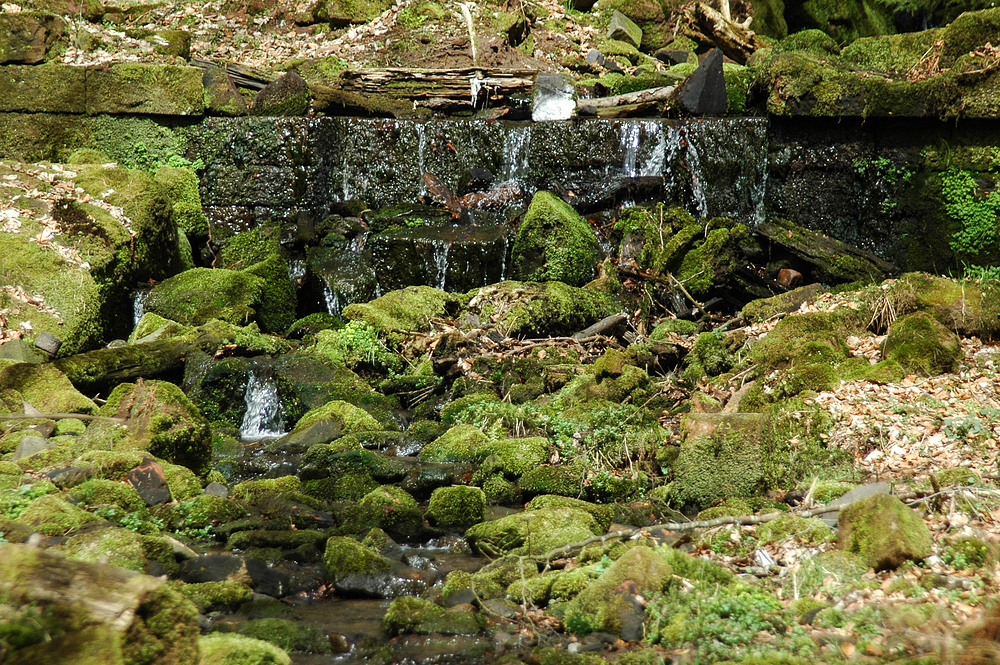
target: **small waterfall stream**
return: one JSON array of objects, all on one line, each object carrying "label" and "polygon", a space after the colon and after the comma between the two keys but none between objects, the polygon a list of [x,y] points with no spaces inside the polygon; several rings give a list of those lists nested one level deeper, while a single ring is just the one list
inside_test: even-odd
[{"label": "small waterfall stream", "polygon": [[275,438],[283,435],[286,431],[285,413],[279,397],[276,386],[270,376],[263,375],[259,369],[250,372],[245,394],[246,412],[240,427],[240,435],[243,440],[248,441]]},{"label": "small waterfall stream", "polygon": [[133,297],[133,328],[137,325],[145,313],[145,303],[149,295],[149,291],[143,290],[141,291],[136,291]]}]

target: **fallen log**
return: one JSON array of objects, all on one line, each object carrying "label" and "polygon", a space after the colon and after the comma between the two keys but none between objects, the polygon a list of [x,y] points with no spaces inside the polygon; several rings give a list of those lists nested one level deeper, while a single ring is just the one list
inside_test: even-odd
[{"label": "fallen log", "polygon": [[810,265],[814,268],[812,277],[818,281],[829,282],[848,282],[862,280],[881,279],[896,273],[897,269],[893,264],[870,252],[842,242],[818,232],[801,227],[787,220],[778,219],[759,224],[755,232],[759,235]]},{"label": "fallen log", "polygon": [[578,109],[589,107],[595,109],[653,102],[662,102],[669,101],[675,90],[675,86],[665,86],[663,87],[653,88],[611,96],[578,100],[577,105]]},{"label": "fallen log", "polygon": [[346,92],[367,95],[379,95],[411,100],[419,105],[435,100],[434,105],[441,105],[443,100],[455,100],[479,107],[489,103],[508,101],[513,95],[530,95],[536,72],[531,70],[490,71],[480,68],[429,69],[388,68],[384,69],[346,70],[341,72],[337,81],[333,86]]}]

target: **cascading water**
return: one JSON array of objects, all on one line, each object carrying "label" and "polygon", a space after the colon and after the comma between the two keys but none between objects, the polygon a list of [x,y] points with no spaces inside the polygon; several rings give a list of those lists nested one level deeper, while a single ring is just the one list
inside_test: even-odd
[{"label": "cascading water", "polygon": [[638,174],[636,167],[641,135],[641,124],[634,122],[627,122],[621,124],[621,145],[623,156],[623,170],[626,177],[635,178]]},{"label": "cascading water", "polygon": [[341,314],[343,306],[337,293],[328,285],[324,283],[323,290],[323,294],[326,307],[328,313],[336,317],[341,318]]},{"label": "cascading water", "polygon": [[503,172],[503,180],[512,180],[527,176],[529,165],[529,152],[531,141],[531,125],[516,125],[508,128],[505,135],[502,154],[504,171]]},{"label": "cascading water", "polygon": [[262,376],[259,371],[252,371],[249,377],[245,394],[246,411],[240,427],[240,433],[243,440],[258,440],[278,437],[284,434],[286,429],[285,414],[273,380],[268,376]]},{"label": "cascading water", "polygon": [[138,291],[134,294],[133,301],[133,327],[137,326],[145,312],[145,303],[149,295],[149,291]]},{"label": "cascading water", "polygon": [[434,267],[436,280],[435,287],[444,291],[447,278],[449,253],[451,248],[451,243],[443,240],[434,240],[430,242],[432,250],[432,263]]},{"label": "cascading water", "polygon": [[702,172],[699,154],[686,129],[682,128],[680,132],[688,172],[690,176],[690,181],[692,201],[697,217],[704,217],[708,215],[708,204],[702,180]]}]

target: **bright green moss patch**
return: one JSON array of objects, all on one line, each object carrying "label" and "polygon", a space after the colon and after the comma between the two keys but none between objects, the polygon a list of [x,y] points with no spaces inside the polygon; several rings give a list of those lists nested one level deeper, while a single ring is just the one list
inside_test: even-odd
[{"label": "bright green moss patch", "polygon": [[185,325],[201,325],[213,318],[239,325],[244,325],[255,319],[261,306],[261,299],[265,281],[248,273],[221,269],[195,268],[175,276],[160,283],[151,291],[146,303],[147,310]]}]

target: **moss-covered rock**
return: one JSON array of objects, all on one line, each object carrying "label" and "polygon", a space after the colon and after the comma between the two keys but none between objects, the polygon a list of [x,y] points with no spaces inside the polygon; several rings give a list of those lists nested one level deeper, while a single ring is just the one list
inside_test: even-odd
[{"label": "moss-covered rock", "polygon": [[821,520],[814,518],[804,518],[794,515],[782,515],[776,519],[758,526],[756,534],[759,541],[763,543],[772,543],[791,539],[810,545],[817,545],[835,540],[834,532]]},{"label": "moss-covered rock", "polygon": [[69,492],[72,497],[85,505],[92,506],[111,505],[130,511],[137,511],[145,509],[145,503],[131,484],[104,479],[90,479],[75,487]]},{"label": "moss-covered rock", "polygon": [[329,640],[317,627],[304,623],[281,618],[272,617],[251,620],[240,624],[236,632],[242,635],[266,641],[290,653],[303,653],[326,654],[330,653],[331,647]]},{"label": "moss-covered rock", "polygon": [[324,356],[337,365],[343,365],[353,370],[360,371],[370,367],[381,372],[401,372],[404,368],[404,361],[399,355],[391,351],[379,340],[376,330],[365,321],[352,321],[345,326],[332,330],[322,330],[316,333],[316,342],[315,351]]},{"label": "moss-covered rock", "polygon": [[581,469],[566,466],[545,464],[536,467],[523,474],[518,482],[518,487],[525,498],[549,494],[573,497],[577,497],[582,493],[583,473]]},{"label": "moss-covered rock", "polygon": [[[16,392],[20,399],[30,404],[41,413],[74,413],[93,414],[97,412],[97,407],[94,402],[75,389],[67,377],[54,366],[49,364],[18,363],[0,366],[0,393],[8,391]],[[6,401],[14,397],[12,393],[7,393]]]},{"label": "moss-covered rock", "polygon": [[87,114],[105,114],[136,113],[170,115],[202,115],[204,107],[204,94],[202,84],[202,70],[194,67],[140,63],[119,63],[104,67],[89,68],[87,80]]},{"label": "moss-covered rock", "polygon": [[48,494],[37,498],[28,504],[18,518],[20,523],[30,526],[36,531],[45,535],[54,536],[62,536],[81,527],[88,522],[97,521],[97,517],[71,504],[56,494]]},{"label": "moss-covered rock", "polygon": [[276,665],[291,665],[291,659],[286,652],[274,644],[260,639],[233,633],[211,633],[198,638],[198,665],[227,665],[231,664]]},{"label": "moss-covered rock", "polygon": [[249,503],[258,503],[279,496],[297,493],[301,487],[301,482],[298,477],[289,475],[276,478],[268,478],[244,481],[233,486],[230,491],[230,496],[235,499],[245,501]]},{"label": "moss-covered rock", "polygon": [[[644,609],[635,602],[632,594],[639,594],[648,597],[664,590],[671,579],[673,568],[651,548],[639,546],[629,550],[612,564],[598,579],[590,583],[572,602],[567,610],[565,624],[569,631],[579,634],[586,634],[596,631],[608,632],[629,639],[636,639],[642,637],[642,624]],[[621,588],[628,583],[628,590]]]},{"label": "moss-covered rock", "polygon": [[355,303],[347,306],[342,313],[344,318],[350,321],[364,321],[373,327],[381,337],[392,343],[402,340],[403,336],[399,331],[428,331],[430,318],[443,318],[457,312],[463,301],[461,295],[451,294],[426,286],[414,286],[388,293],[367,303]]},{"label": "moss-covered rock", "polygon": [[929,376],[953,371],[962,355],[960,340],[956,334],[925,312],[916,312],[896,320],[890,327],[882,347],[883,356],[888,360],[897,362],[909,371]]},{"label": "moss-covered rock", "polygon": [[599,247],[595,233],[581,216],[568,204],[553,193],[544,191],[536,193],[520,226],[513,245],[512,272],[513,278],[528,281],[559,281],[575,286],[582,286],[593,278],[595,269],[600,259]]},{"label": "moss-covered rock", "polygon": [[203,211],[199,189],[199,183],[197,175],[191,167],[178,167],[164,166],[157,170],[154,176],[156,182],[163,186],[171,202],[171,213],[172,219],[179,229],[190,237],[207,237],[209,233],[208,220]]},{"label": "moss-covered rock", "polygon": [[590,513],[594,518],[599,529],[606,531],[610,526],[613,519],[613,511],[610,507],[596,504],[570,497],[554,495],[538,495],[525,506],[528,511],[550,508],[573,508]]},{"label": "moss-covered rock", "polygon": [[270,333],[280,334],[290,326],[295,318],[297,299],[296,289],[289,276],[289,266],[280,244],[280,230],[277,226],[263,225],[250,231],[239,233],[228,242],[221,254],[225,266],[260,278],[264,281],[257,317],[263,330]]},{"label": "moss-covered rock", "polygon": [[357,503],[356,518],[361,525],[380,528],[395,538],[412,539],[422,532],[424,527],[423,516],[414,498],[404,490],[390,485],[384,485],[370,492]]},{"label": "moss-covered rock", "polygon": [[366,23],[375,18],[391,6],[387,0],[324,0],[317,5],[314,14],[317,20],[328,22],[336,27],[355,23]]},{"label": "moss-covered rock", "polygon": [[599,535],[602,531],[590,513],[574,508],[560,508],[542,509],[511,515],[495,520],[478,524],[467,530],[465,535],[475,549],[492,556],[509,552],[529,554],[543,554],[551,549],[595,535]]},{"label": "moss-covered rock", "polygon": [[439,487],[433,491],[430,498],[426,515],[428,520],[434,524],[446,527],[454,526],[467,527],[482,521],[485,513],[486,499],[483,490],[477,487],[461,486]]},{"label": "moss-covered rock", "polygon": [[290,433],[280,438],[275,442],[274,447],[281,450],[305,450],[315,445],[334,441],[346,435],[380,431],[387,429],[366,411],[345,401],[333,400],[309,411],[300,418]]},{"label": "moss-covered rock", "polygon": [[323,561],[326,578],[334,583],[351,575],[375,575],[387,572],[391,566],[391,561],[352,538],[338,536],[328,539],[323,557]]},{"label": "moss-covered rock", "polygon": [[528,437],[524,438],[510,438],[490,444],[490,452],[496,468],[509,477],[518,477],[539,466],[549,461],[551,445],[548,439],[544,437]]},{"label": "moss-covered rock", "polygon": [[262,303],[264,280],[246,272],[221,269],[195,268],[179,274],[156,285],[150,293],[145,305],[147,310],[185,325],[201,325],[213,318],[239,325],[244,325],[257,319]]},{"label": "moss-covered rock", "polygon": [[143,547],[143,537],[134,531],[117,527],[94,529],[76,534],[67,539],[61,548],[68,559],[93,563],[103,563],[138,572],[151,572]]},{"label": "moss-covered rock", "polygon": [[178,591],[196,605],[200,612],[205,613],[212,611],[232,611],[252,599],[253,593],[250,587],[240,582],[234,581],[216,581],[187,584],[182,584],[177,587]]},{"label": "moss-covered rock", "polygon": [[933,542],[930,532],[920,515],[892,495],[876,495],[861,500],[842,510],[838,518],[840,548],[857,553],[864,558],[868,566],[877,570],[894,569],[906,561],[919,561],[931,555]]},{"label": "moss-covered rock", "polygon": [[198,474],[207,473],[211,455],[211,433],[206,419],[177,386],[167,382],[154,380],[144,381],[140,379],[136,384],[124,383],[115,388],[100,411],[102,415],[124,418],[130,422],[129,436],[116,441],[116,448],[124,450],[146,450],[164,460],[187,467]]},{"label": "moss-covered rock", "polygon": [[383,629],[391,636],[408,633],[421,634],[476,635],[484,630],[486,623],[485,618],[477,612],[466,612],[447,609],[439,606],[430,601],[410,596],[403,596],[392,601],[383,620]]},{"label": "moss-covered rock", "polygon": [[454,426],[430,443],[424,446],[418,454],[418,460],[429,462],[447,462],[458,463],[479,462],[486,458],[490,451],[490,441],[480,429],[471,425],[460,424]]},{"label": "moss-covered rock", "polygon": [[618,305],[612,297],[605,293],[591,289],[571,287],[561,282],[527,283],[510,281],[492,285],[470,292],[469,310],[484,320],[494,320],[500,329],[508,335],[521,337],[568,336],[618,311]]},{"label": "moss-covered rock", "polygon": [[66,45],[67,25],[65,19],[46,12],[35,12],[28,11],[0,15],[0,65],[19,64],[33,65],[41,63],[49,57],[49,53]]}]

